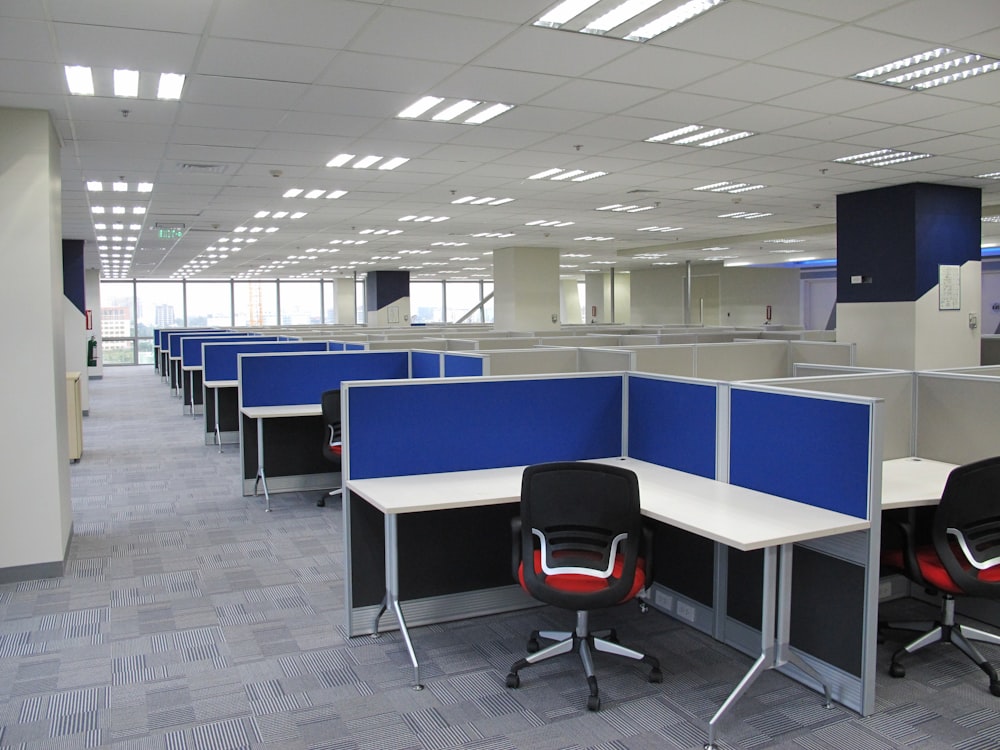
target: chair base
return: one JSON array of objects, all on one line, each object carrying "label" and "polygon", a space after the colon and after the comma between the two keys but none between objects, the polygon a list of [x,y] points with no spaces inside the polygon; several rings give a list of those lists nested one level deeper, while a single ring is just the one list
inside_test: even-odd
[{"label": "chair base", "polygon": [[[591,633],[589,628],[587,611],[577,611],[576,631],[534,631],[528,642],[529,655],[514,664],[506,678],[506,687],[517,688],[520,684],[519,670],[556,656],[576,651],[579,655],[587,678],[590,691],[587,704],[588,711],[597,711],[600,707],[600,699],[592,655],[594,650],[644,662],[650,666],[649,683],[660,683],[663,679],[658,660],[651,656],[621,645],[614,630]],[[539,650],[538,638],[555,641],[551,645]]]},{"label": "chair base", "polygon": [[971,642],[975,641],[1000,645],[1000,636],[966,625],[955,623],[955,598],[950,595],[943,595],[942,613],[940,621],[885,623],[886,628],[920,632],[921,635],[892,655],[889,672],[892,677],[900,678],[906,676],[905,668],[900,662],[900,658],[935,643],[949,643],[955,646],[973,661],[989,677],[989,688],[992,695],[1000,697],[1000,679],[992,665]]},{"label": "chair base", "polygon": [[342,494],[344,488],[336,488],[332,490],[318,500],[316,504],[317,507],[326,507],[326,501],[328,497],[338,496]]}]

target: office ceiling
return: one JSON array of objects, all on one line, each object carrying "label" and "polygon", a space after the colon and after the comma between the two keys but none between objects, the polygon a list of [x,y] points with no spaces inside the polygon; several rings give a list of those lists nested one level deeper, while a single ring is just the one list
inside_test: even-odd
[{"label": "office ceiling", "polygon": [[[940,47],[1000,60],[1000,3],[992,0],[730,0],[644,43],[533,25],[555,0],[181,0],[152,4],[121,0],[7,0],[0,5],[0,106],[48,110],[61,139],[63,236],[85,240],[86,267],[105,267],[105,276],[147,279],[330,278],[375,270],[410,269],[411,279],[490,279],[492,251],[507,247],[558,247],[567,276],[685,261],[776,263],[835,258],[836,195],[917,181],[981,188],[985,217],[1000,214],[1000,179],[979,176],[1000,172],[1000,70],[923,91],[853,79],[856,73]],[[396,115],[425,95],[484,103],[447,123]],[[710,147],[648,142],[648,138],[692,125],[753,135]],[[930,155],[878,168],[836,160],[883,149]],[[92,67],[95,95],[70,95],[64,70],[67,65]],[[139,97],[116,98],[110,88],[115,67],[140,71]],[[156,75],[166,72],[187,75],[179,101],[159,101],[154,96]],[[583,181],[530,178],[548,169],[607,173]],[[463,121],[491,102],[514,107],[478,126]],[[720,182],[761,186],[738,194],[697,189]],[[1000,224],[983,222],[983,244],[1000,243]],[[384,158],[369,169],[352,166],[366,154]],[[343,167],[325,166],[337,154],[356,155]],[[409,159],[395,169],[377,169],[393,156]],[[471,199],[513,199],[499,205],[473,204]],[[102,182],[102,192],[87,190],[87,181]],[[126,192],[112,191],[115,180],[129,184]],[[765,216],[720,218],[738,211]],[[151,192],[136,192],[139,182],[153,183]]]}]

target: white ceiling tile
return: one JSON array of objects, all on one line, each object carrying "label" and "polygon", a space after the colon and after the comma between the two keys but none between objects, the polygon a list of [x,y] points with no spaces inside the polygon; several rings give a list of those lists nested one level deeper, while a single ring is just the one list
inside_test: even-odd
[{"label": "white ceiling tile", "polygon": [[312,83],[320,76],[335,54],[328,50],[289,44],[276,44],[229,39],[210,38],[206,40],[200,53],[196,68],[193,72],[200,75],[254,78],[277,81]]}]

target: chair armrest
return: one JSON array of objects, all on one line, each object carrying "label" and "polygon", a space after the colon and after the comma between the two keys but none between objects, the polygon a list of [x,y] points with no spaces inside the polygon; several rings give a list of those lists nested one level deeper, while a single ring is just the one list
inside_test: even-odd
[{"label": "chair armrest", "polygon": [[511,531],[511,570],[513,579],[519,582],[519,570],[521,562],[521,532],[522,524],[520,516],[511,519],[510,523]]}]

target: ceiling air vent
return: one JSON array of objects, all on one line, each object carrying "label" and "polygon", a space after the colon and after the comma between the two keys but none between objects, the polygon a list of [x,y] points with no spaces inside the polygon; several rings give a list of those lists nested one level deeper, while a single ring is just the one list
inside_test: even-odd
[{"label": "ceiling air vent", "polygon": [[187,173],[223,174],[227,167],[223,164],[199,163],[178,163],[178,167],[179,171]]}]

